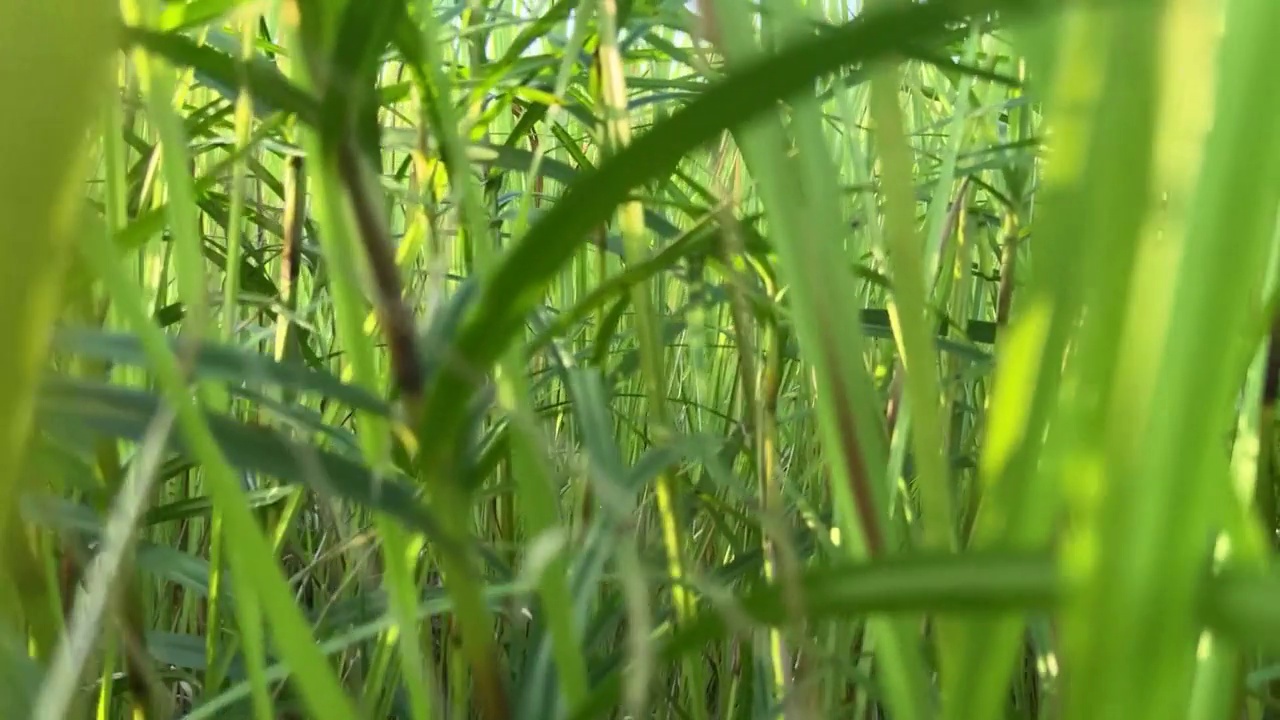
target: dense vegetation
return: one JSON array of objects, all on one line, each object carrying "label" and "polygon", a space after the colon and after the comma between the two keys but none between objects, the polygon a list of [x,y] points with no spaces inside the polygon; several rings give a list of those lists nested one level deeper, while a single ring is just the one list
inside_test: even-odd
[{"label": "dense vegetation", "polygon": [[859,4],[844,0],[263,0],[47,0],[0,3],[0,254],[0,686],[3,717],[423,719],[770,718],[1256,720],[1280,699],[1280,578],[1272,569],[1278,515],[1273,414],[1280,360],[1268,362],[1280,256],[1280,104],[1270,43],[1280,36],[1280,4],[1271,0],[942,0]]}]

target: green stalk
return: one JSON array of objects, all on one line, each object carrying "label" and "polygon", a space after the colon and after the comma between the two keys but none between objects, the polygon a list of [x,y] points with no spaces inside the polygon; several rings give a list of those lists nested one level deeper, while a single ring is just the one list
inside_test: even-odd
[{"label": "green stalk", "polygon": [[[253,517],[239,480],[216,441],[201,410],[184,382],[182,370],[163,333],[146,313],[139,290],[122,271],[113,249],[101,242],[85,242],[81,248],[131,328],[138,334],[164,397],[177,412],[179,426],[195,458],[203,465],[213,501],[223,509],[227,532],[238,537],[241,551],[228,554],[232,577],[242,597],[249,593],[262,604],[263,614],[281,656],[293,669],[293,678],[310,712],[319,719],[351,720],[357,717],[354,707],[342,691],[342,684],[314,643],[315,639],[278,568],[262,559],[274,557]],[[253,627],[257,617],[240,617],[241,623]]]},{"label": "green stalk", "polygon": [[[224,339],[235,342],[240,288],[240,266],[242,259],[242,232],[248,162],[243,159],[233,164],[228,215],[226,260],[221,325]],[[219,510],[215,508],[210,515],[208,531],[210,573],[205,638],[206,668],[218,668],[218,650],[221,637],[221,597],[223,548],[224,544],[223,519]],[[242,73],[242,85],[236,99],[234,126],[237,153],[249,153],[252,130],[252,93]],[[259,15],[253,13],[241,20],[240,50],[242,63],[249,63],[254,56],[254,37]],[[223,679],[216,671],[206,674],[206,687],[219,688]]]},{"label": "green stalk", "polygon": [[[605,116],[605,151],[609,154],[616,153],[630,142],[631,130],[627,109],[627,90],[622,57],[617,42],[617,5],[615,0],[601,0],[597,11],[599,39],[597,58],[599,67],[601,108]],[[631,289],[631,301],[634,308],[641,361],[641,376],[647,400],[646,407],[656,444],[660,445],[672,431],[667,399],[667,381],[658,318],[654,306],[650,283],[635,283]],[[672,600],[679,625],[696,611],[696,603],[686,586],[686,565],[676,505],[678,493],[671,468],[665,468],[657,474],[654,488]],[[627,262],[641,263],[650,252],[642,206],[638,201],[624,202],[618,212]],[[691,657],[683,663],[684,689],[690,701],[691,715],[694,720],[705,720],[707,713],[703,692],[705,682],[700,660]]]},{"label": "green stalk", "polygon": [[[844,254],[827,239],[841,236],[840,213],[833,189],[830,152],[820,131],[812,98],[794,99],[798,163],[785,155],[789,142],[778,115],[770,115],[735,133],[760,188],[771,221],[783,279],[788,281],[792,316],[803,353],[812,366],[822,443],[831,471],[831,495],[839,531],[839,551],[856,557],[879,556],[896,551],[900,538],[888,515],[888,490],[883,475],[885,455],[884,427],[877,409],[857,399],[871,397],[874,392],[862,358],[862,340],[859,325],[839,321],[848,308],[859,307],[852,280],[845,272]],[[868,621],[888,704],[895,717],[911,720],[931,716],[930,693],[914,627],[904,620],[876,617]],[[751,24],[743,9],[723,0],[714,5],[730,63],[743,61],[759,52],[751,41]]]},{"label": "green stalk", "polygon": [[[1226,7],[1226,31],[1221,44],[1212,123],[1185,228],[1174,228],[1175,272],[1163,276],[1168,288],[1168,327],[1135,362],[1146,361],[1153,393],[1139,432],[1114,438],[1112,465],[1117,476],[1101,507],[1100,541],[1111,551],[1103,555],[1090,579],[1088,611],[1097,613],[1088,631],[1103,636],[1080,656],[1082,683],[1072,690],[1069,717],[1166,718],[1186,710],[1201,627],[1194,619],[1195,606],[1204,591],[1207,531],[1226,520],[1221,435],[1240,387],[1239,369],[1254,347],[1241,342],[1252,325],[1249,310],[1261,291],[1280,204],[1280,134],[1275,132],[1280,96],[1255,91],[1270,76],[1275,28],[1280,27],[1280,8],[1273,4],[1232,1]],[[1137,12],[1115,42],[1132,49],[1136,37],[1150,32],[1150,20],[1166,7],[1154,5],[1149,16]],[[1221,347],[1202,341],[1206,335],[1219,332],[1225,340]],[[1092,663],[1105,656],[1109,674]],[[1232,253],[1223,252],[1222,238],[1231,238]],[[1122,407],[1115,407],[1117,417],[1129,416]]]}]

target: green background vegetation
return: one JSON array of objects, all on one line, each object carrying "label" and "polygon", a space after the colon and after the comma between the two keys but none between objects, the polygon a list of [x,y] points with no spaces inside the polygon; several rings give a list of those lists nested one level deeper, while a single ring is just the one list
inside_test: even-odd
[{"label": "green background vegetation", "polygon": [[1268,0],[852,0],[121,0],[0,2],[0,338],[0,712],[5,718],[668,719],[810,718],[1143,720],[1263,718],[1280,699],[1280,578],[1272,568],[1278,528],[1272,333],[1280,258],[1280,102],[1275,69],[1280,3]]}]

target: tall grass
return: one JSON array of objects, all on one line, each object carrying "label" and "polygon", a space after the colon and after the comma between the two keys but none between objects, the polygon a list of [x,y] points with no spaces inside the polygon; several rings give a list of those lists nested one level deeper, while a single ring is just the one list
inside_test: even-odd
[{"label": "tall grass", "polygon": [[1280,5],[1266,0],[935,0],[929,3],[786,0],[440,2],[388,0],[45,3],[0,5],[0,74],[11,94],[0,124],[0,333],[9,343],[0,364],[0,671],[6,717],[414,719],[774,718],[1260,720],[1280,701],[1280,578],[1272,568],[1277,529],[1275,297],[1280,251],[1280,111],[1269,41],[1280,35]]}]

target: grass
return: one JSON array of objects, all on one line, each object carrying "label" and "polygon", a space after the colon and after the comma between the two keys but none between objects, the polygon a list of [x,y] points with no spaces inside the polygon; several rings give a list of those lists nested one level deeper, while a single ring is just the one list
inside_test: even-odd
[{"label": "grass", "polygon": [[0,690],[13,717],[432,719],[770,718],[1262,720],[1280,704],[1280,641],[1274,332],[1280,240],[1280,113],[1268,44],[1280,31],[1280,5],[1259,0],[1060,0],[809,1],[244,2],[122,0],[118,7],[52,1],[0,7],[0,76],[11,97],[0,123],[0,335],[6,339],[0,409]]}]

